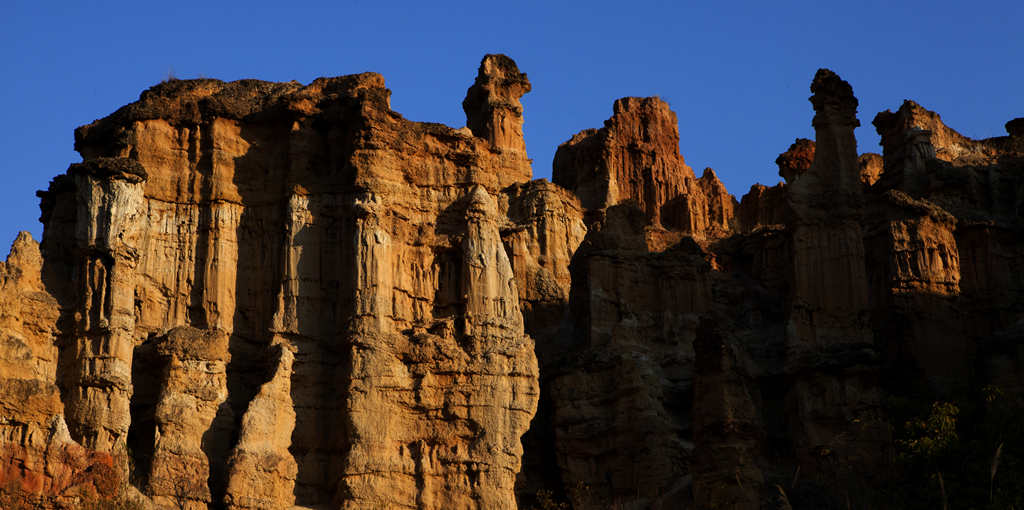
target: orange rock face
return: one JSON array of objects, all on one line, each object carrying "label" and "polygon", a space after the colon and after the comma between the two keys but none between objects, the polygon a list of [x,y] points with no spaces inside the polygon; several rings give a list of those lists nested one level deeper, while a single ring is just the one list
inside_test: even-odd
[{"label": "orange rock face", "polygon": [[[470,88],[463,103],[463,108],[467,116],[467,126],[475,136],[489,141],[493,150],[525,159],[526,151],[523,135],[523,110],[519,99],[532,88],[525,73],[520,73],[517,66],[513,60],[503,55],[488,55],[481,63],[476,81]],[[527,174],[519,176],[527,180],[532,177],[526,165]]]},{"label": "orange rock face", "polygon": [[[512,184],[525,184],[531,174],[522,139],[520,97],[530,85],[507,56],[487,56],[465,102],[470,130],[409,122],[390,109],[382,77],[372,74],[318,80],[309,85],[204,80],[162,83],[111,116],[77,130],[76,145],[86,161],[57,179],[43,197],[46,260],[53,267],[54,299],[45,345],[53,397],[41,420],[65,413],[71,438],[97,453],[132,451],[138,488],[158,506],[257,508],[333,505],[340,507],[514,508],[513,487],[522,452],[520,441],[536,409],[538,388],[534,341],[525,333],[522,306],[537,310],[566,299],[568,259],[584,233],[577,200],[560,189],[533,185],[505,193]],[[547,289],[535,286],[519,300],[519,280],[551,281]],[[60,347],[62,400],[56,395],[57,343]],[[505,243],[517,248],[510,258]]]},{"label": "orange rock face", "polygon": [[890,420],[880,402],[913,386],[938,398],[966,385],[1024,392],[1020,346],[1024,320],[1024,139],[1019,118],[1006,123],[1009,136],[971,141],[913,101],[875,118],[884,154],[857,154],[857,102],[851,86],[832,71],[820,70],[811,84],[816,140],[799,139],[776,160],[785,184],[753,187],[738,203],[709,168],[698,178],[679,153],[678,119],[661,99],[628,97],[616,101],[604,128],[581,131],[557,149],[552,182],[534,180],[523,140],[523,97],[531,83],[508,56],[486,55],[463,103],[467,128],[411,122],[392,110],[382,76],[369,73],[299,83],[170,81],[143,92],[138,101],[75,131],[82,159],[40,193],[44,236],[41,246],[23,233],[0,268],[0,506],[56,508],[127,502],[146,508],[512,509],[559,498],[578,508],[775,508],[784,484],[794,508],[868,507],[875,487],[892,466]]},{"label": "orange rock face", "polygon": [[791,183],[801,175],[809,171],[815,159],[815,142],[807,139],[799,138],[791,145],[787,151],[779,155],[775,162],[779,168],[779,175],[784,178],[787,183]]},{"label": "orange rock face", "polygon": [[658,98],[642,98],[628,97],[617,100],[614,105],[614,114],[601,129],[581,131],[559,147],[554,159],[553,182],[575,192],[586,209],[596,212],[629,201],[644,213],[653,226],[683,232],[700,239],[722,236],[731,228],[736,204],[710,168],[698,180],[679,152],[678,120],[667,104]]},{"label": "orange rock face", "polygon": [[[22,232],[15,241],[5,263],[0,263],[0,488],[0,501],[4,508],[30,508],[40,504],[74,505],[83,501],[95,502],[121,497],[123,474],[116,459],[108,453],[97,452],[84,447],[70,437],[64,416],[64,409],[57,383],[59,353],[57,343],[59,310],[57,301],[47,292],[41,277],[43,262],[38,245],[27,232]],[[12,486],[19,490],[6,493]]]}]

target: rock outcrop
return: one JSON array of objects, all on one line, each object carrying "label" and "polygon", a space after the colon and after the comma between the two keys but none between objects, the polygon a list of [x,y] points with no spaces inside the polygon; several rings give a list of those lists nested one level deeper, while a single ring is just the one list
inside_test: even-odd
[{"label": "rock outcrop", "polygon": [[811,86],[816,136],[814,158],[810,168],[789,186],[788,197],[793,216],[791,224],[794,281],[790,291],[786,341],[786,373],[794,382],[787,396],[796,459],[804,472],[823,479],[842,480],[843,484],[886,459],[884,453],[891,441],[888,424],[881,409],[881,395],[877,378],[879,369],[869,317],[868,285],[862,227],[863,197],[854,129],[860,124],[856,117],[857,102],[850,85],[828,70],[819,70]]},{"label": "rock outcrop", "polygon": [[296,500],[295,484],[299,466],[289,449],[297,415],[291,395],[291,380],[295,358],[293,353],[281,343],[273,347],[272,370],[270,380],[263,384],[252,400],[242,419],[237,441],[228,463],[230,472],[227,481],[225,506],[230,509],[269,508],[289,508]]},{"label": "rock outcrop", "polygon": [[209,458],[216,448],[214,442],[223,439],[214,437],[211,426],[221,405],[227,398],[226,364],[230,359],[227,334],[218,330],[204,331],[185,326],[173,329],[166,334],[151,341],[159,361],[149,366],[146,370],[162,369],[155,386],[160,389],[153,410],[153,435],[149,442],[140,439],[138,446],[149,452],[146,491],[158,506],[180,507],[203,509],[214,500],[207,484],[210,477]]},{"label": "rock outcrop", "polygon": [[788,184],[792,183],[806,172],[811,169],[815,158],[816,145],[814,140],[798,138],[786,151],[778,156],[775,161],[779,169],[779,174]]},{"label": "rock outcrop", "polygon": [[732,346],[726,343],[711,319],[705,318],[699,323],[695,340],[693,429],[696,446],[692,462],[694,503],[697,508],[712,509],[760,509],[760,493],[765,480],[757,462],[763,434],[760,416],[751,396],[749,379],[738,362]]},{"label": "rock outcrop", "polygon": [[59,355],[57,343],[59,310],[57,301],[47,291],[41,277],[43,262],[38,245],[27,232],[22,232],[14,242],[5,263],[0,263],[0,489],[0,506],[7,508],[27,508],[48,504],[73,505],[81,501],[111,500],[122,496],[122,475],[119,471],[119,460],[111,455],[84,447],[70,436],[63,414],[64,408],[57,384]]},{"label": "rock outcrop", "polygon": [[557,149],[552,182],[534,180],[524,141],[522,97],[532,85],[508,56],[486,55],[463,103],[467,128],[412,122],[392,110],[382,76],[372,73],[288,83],[171,80],[143,92],[138,101],[75,131],[76,148],[84,158],[40,192],[44,241],[20,234],[0,273],[0,507],[65,508],[130,501],[142,508],[243,509],[334,508],[509,509],[564,500],[574,508],[874,508],[880,482],[892,469],[893,441],[884,397],[935,396],[992,383],[1018,396],[1024,392],[1024,132],[1021,118],[1006,123],[1008,136],[973,141],[944,125],[938,115],[910,101],[875,118],[884,154],[857,154],[857,102],[851,86],[830,70],[819,70],[811,85],[816,140],[799,139],[775,160],[784,183],[755,186],[738,202],[709,168],[698,178],[680,155],[677,116],[660,98],[620,98],[603,128],[580,131]]},{"label": "rock outcrop", "polygon": [[[525,73],[521,73],[513,60],[503,55],[488,55],[481,63],[476,81],[468,90],[462,105],[467,117],[467,126],[475,136],[489,141],[492,149],[502,153],[508,153],[508,157],[526,159],[526,149],[523,137],[523,110],[519,99],[532,89]],[[528,181],[532,176],[528,166],[524,166],[526,172],[519,176]]]},{"label": "rock outcrop", "polygon": [[700,239],[719,237],[728,232],[732,223],[736,204],[710,168],[698,180],[679,152],[678,120],[667,104],[659,98],[626,97],[615,101],[613,115],[602,128],[582,131],[560,146],[554,158],[553,181],[579,195],[582,206],[593,213],[629,201],[642,211],[653,226],[679,231]]},{"label": "rock outcrop", "polygon": [[[381,76],[366,74],[299,83],[168,81],[143,93],[139,101],[76,131],[76,146],[84,158],[42,194],[46,280],[53,289],[46,325],[33,326],[47,370],[31,379],[50,385],[48,405],[36,420],[42,426],[64,413],[71,438],[98,455],[132,456],[135,485],[159,506],[255,508],[331,505],[341,507],[512,508],[522,449],[520,442],[537,407],[538,373],[533,340],[524,332],[523,306],[538,312],[567,299],[568,259],[585,232],[575,197],[549,186],[526,185],[531,173],[522,138],[520,97],[530,84],[507,56],[486,56],[465,103],[470,130],[407,121],[391,110]],[[36,267],[33,292],[47,297]],[[31,314],[16,312],[11,320],[35,320]],[[552,281],[545,290],[526,281]],[[15,300],[21,295],[12,288],[3,298]],[[510,258],[505,241],[520,250]]]}]

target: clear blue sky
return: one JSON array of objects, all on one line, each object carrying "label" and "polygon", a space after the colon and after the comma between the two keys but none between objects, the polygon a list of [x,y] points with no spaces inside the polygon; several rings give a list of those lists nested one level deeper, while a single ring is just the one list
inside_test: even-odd
[{"label": "clear blue sky", "polygon": [[703,7],[685,6],[689,2],[595,1],[582,3],[334,1],[287,8],[292,2],[111,2],[0,1],[0,95],[3,111],[0,127],[0,260],[19,229],[41,234],[36,192],[80,157],[73,151],[73,129],[138,98],[139,92],[169,76],[309,82],[317,77],[373,71],[383,74],[392,93],[392,107],[409,119],[463,126],[462,100],[483,54],[499,52],[512,56],[532,81],[533,91],[524,98],[526,139],[536,177],[549,177],[555,147],[581,129],[601,126],[617,97],[659,95],[670,103],[680,119],[681,152],[696,171],[711,165],[737,198],[755,182],[778,182],[774,158],[797,137],[813,137],[808,85],[817,67],[830,67],[851,83],[860,101],[860,152],[880,151],[871,120],[878,111],[897,108],[908,97],[941,114],[948,125],[973,138],[1004,135],[1003,123],[1024,113],[1024,0],[987,1],[705,2]]}]

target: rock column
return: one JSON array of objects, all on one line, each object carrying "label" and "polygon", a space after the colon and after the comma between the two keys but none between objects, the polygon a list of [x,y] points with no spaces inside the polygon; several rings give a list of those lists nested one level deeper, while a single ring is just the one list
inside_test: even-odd
[{"label": "rock column", "polygon": [[857,102],[850,85],[830,70],[821,69],[811,85],[816,137],[814,160],[808,171],[790,184],[789,206],[792,210],[793,282],[786,337],[786,370],[793,382],[788,395],[789,416],[797,458],[805,476],[815,477],[820,483],[848,488],[851,480],[888,445],[889,433],[879,405],[876,356],[869,321],[869,309],[863,235],[860,221],[863,202],[854,128],[860,124],[856,117]]},{"label": "rock column", "polygon": [[78,253],[77,281],[80,301],[74,313],[75,328],[71,344],[63,347],[65,400],[68,425],[73,437],[86,447],[105,452],[115,451],[125,441],[130,422],[131,364],[134,346],[135,312],[134,271],[140,257],[138,249],[141,225],[145,216],[143,190],[146,173],[140,164],[131,160],[116,158],[98,158],[70,167],[69,172],[74,178],[76,193],[76,241]]},{"label": "rock column", "polygon": [[475,83],[471,86],[463,103],[463,108],[467,116],[467,126],[475,136],[488,140],[494,150],[516,154],[525,157],[526,151],[522,128],[523,124],[523,109],[519,98],[532,89],[525,73],[521,73],[513,60],[505,55],[485,55],[480,65]]}]

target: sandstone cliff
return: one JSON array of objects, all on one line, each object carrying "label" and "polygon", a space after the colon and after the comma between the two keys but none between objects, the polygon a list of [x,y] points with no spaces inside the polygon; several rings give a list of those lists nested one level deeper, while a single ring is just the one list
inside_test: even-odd
[{"label": "sandstone cliff", "polygon": [[575,192],[584,208],[596,212],[628,201],[642,211],[653,226],[683,232],[699,240],[721,236],[729,231],[734,217],[735,199],[726,190],[710,168],[698,180],[679,152],[678,120],[667,104],[658,98],[642,98],[628,97],[617,100],[614,105],[614,114],[600,130],[587,130],[577,134],[559,147],[554,159],[553,182]]},{"label": "sandstone cliff", "polygon": [[[35,370],[17,382],[46,388],[52,398],[14,425],[40,427],[38,445],[4,440],[11,447],[43,448],[53,420],[64,414],[71,439],[99,455],[131,455],[133,463],[113,467],[160,506],[255,508],[332,505],[339,507],[512,508],[521,452],[520,440],[536,410],[538,387],[534,342],[525,332],[518,288],[525,288],[523,304],[532,309],[565,296],[524,282],[567,279],[567,273],[545,259],[568,260],[584,230],[560,211],[578,209],[574,198],[556,189],[534,186],[504,191],[532,175],[522,140],[519,98],[530,85],[507,56],[487,56],[465,102],[470,130],[409,122],[391,110],[381,76],[370,74],[318,80],[309,85],[205,80],[166,82],[143,93],[139,101],[76,131],[76,146],[84,158],[42,194],[45,269],[36,255],[26,283],[14,279],[2,296],[16,302],[26,293],[45,303],[41,317],[4,308],[16,331],[32,326],[19,342]],[[20,268],[20,253],[37,247],[20,239],[10,268]],[[505,243],[519,248],[510,259]]]},{"label": "sandstone cliff", "polygon": [[15,241],[5,263],[0,265],[0,364],[0,487],[13,493],[0,500],[5,507],[55,504],[74,504],[82,499],[110,499],[118,497],[123,475],[119,469],[123,456],[117,458],[109,452],[101,452],[85,447],[70,436],[58,387],[58,303],[48,292],[40,277],[43,264],[38,245],[27,233],[21,233]]},{"label": "sandstone cliff", "polygon": [[75,131],[76,148],[84,158],[40,192],[44,241],[18,236],[0,273],[0,501],[8,507],[60,508],[124,501],[146,508],[326,508],[511,509],[555,498],[579,508],[877,508],[880,482],[893,467],[892,418],[883,404],[888,396],[950,394],[965,386],[992,384],[1020,396],[1024,310],[1024,135],[1019,118],[1006,124],[1010,136],[974,141],[945,126],[938,115],[910,101],[875,118],[884,154],[859,154],[853,130],[859,123],[853,88],[832,71],[820,70],[811,85],[816,141],[799,139],[775,161],[785,184],[754,187],[738,202],[709,168],[698,178],[680,155],[677,115],[660,98],[621,98],[603,127],[574,134],[555,154],[553,182],[534,180],[522,134],[528,77],[505,55],[487,55],[465,97],[466,128],[411,122],[392,110],[382,76],[370,73],[298,83],[170,81],[145,90],[138,101]]}]

